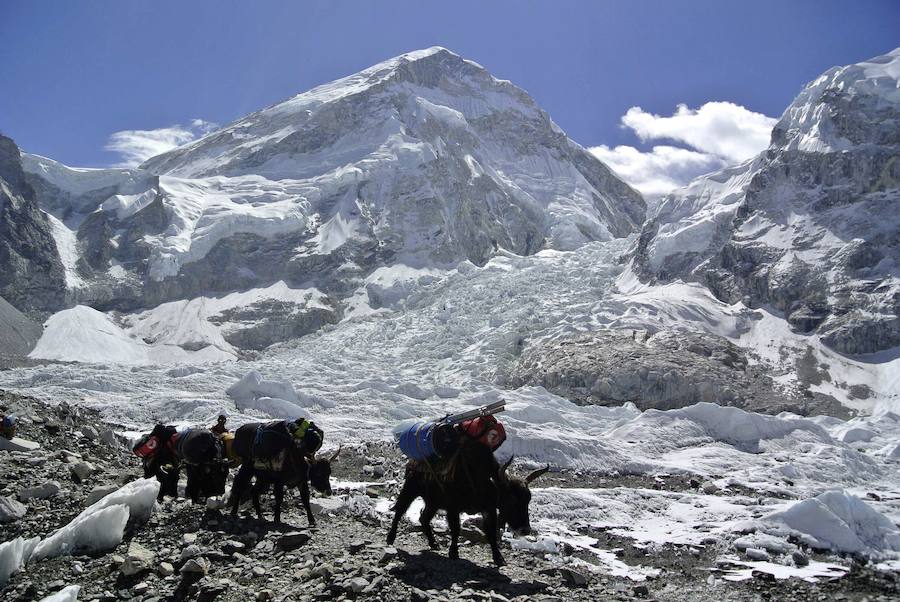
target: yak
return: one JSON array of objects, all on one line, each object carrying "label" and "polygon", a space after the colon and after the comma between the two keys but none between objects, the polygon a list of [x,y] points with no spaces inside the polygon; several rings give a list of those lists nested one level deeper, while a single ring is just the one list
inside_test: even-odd
[{"label": "yak", "polygon": [[[297,444],[286,429],[282,432],[277,422],[266,425],[259,423],[246,423],[236,430],[232,450],[241,460],[241,466],[235,477],[229,502],[232,516],[236,516],[241,502],[254,476],[256,480],[250,491],[255,511],[259,520],[264,520],[259,497],[270,485],[274,485],[275,504],[274,511],[274,523],[281,523],[281,507],[284,495],[284,487],[298,486],[310,526],[315,526],[316,522],[311,509],[309,484],[323,495],[331,495],[330,475],[332,462],[336,461],[341,451],[340,447],[330,458],[316,457]],[[274,433],[268,451],[273,453],[264,458],[255,453],[258,430],[265,427],[268,433]]]},{"label": "yak", "polygon": [[144,474],[144,478],[156,478],[161,484],[157,499],[161,502],[165,496],[177,497],[177,472],[174,470],[178,463],[171,440],[177,433],[176,427],[157,424],[151,432],[140,437],[132,448],[133,453],[141,457]]},{"label": "yak", "polygon": [[224,493],[228,472],[227,462],[224,458],[223,442],[213,433],[206,429],[190,429],[180,433],[170,426],[157,425],[152,432],[138,440],[132,451],[143,458],[144,474],[145,478],[156,477],[161,484],[158,497],[160,501],[167,495],[177,498],[177,485],[183,464],[187,474],[187,484],[185,493],[195,505],[203,498]]},{"label": "yak", "polygon": [[420,516],[420,524],[430,547],[434,550],[438,547],[430,523],[439,509],[445,510],[451,537],[449,558],[458,559],[458,540],[460,532],[460,513],[481,513],[485,533],[491,548],[494,563],[499,566],[505,565],[505,561],[499,549],[499,534],[508,525],[516,534],[526,534],[531,532],[528,506],[531,498],[530,483],[549,470],[549,466],[535,471],[523,479],[507,476],[507,470],[513,460],[512,456],[502,467],[496,460],[491,449],[477,441],[463,437],[454,456],[444,462],[412,461],[407,462],[405,480],[393,509],[394,515],[387,539],[388,545],[393,545],[400,521],[416,498],[422,497],[425,505]]}]

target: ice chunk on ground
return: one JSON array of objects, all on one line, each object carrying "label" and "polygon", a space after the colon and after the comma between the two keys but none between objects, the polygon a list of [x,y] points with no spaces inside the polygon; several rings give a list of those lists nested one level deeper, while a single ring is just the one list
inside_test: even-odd
[{"label": "ice chunk on ground", "polygon": [[140,479],[127,484],[118,490],[104,497],[83,511],[69,523],[38,544],[31,557],[34,560],[86,551],[101,551],[111,549],[121,542],[126,524],[130,519],[139,522],[146,521],[153,510],[160,485],[155,479]]},{"label": "ice chunk on ground", "polygon": [[99,552],[113,549],[122,541],[124,530],[129,518],[129,509],[126,505],[119,504],[95,510],[87,514],[87,510],[39,544],[34,550],[31,561],[84,552]]},{"label": "ice chunk on ground", "polygon": [[276,381],[264,380],[261,374],[256,371],[250,371],[239,381],[227,389],[225,393],[236,402],[252,402],[262,398],[273,398],[290,402],[296,404],[302,401],[291,383],[283,381]]},{"label": "ice chunk on ground", "polygon": [[774,531],[779,534],[785,530],[793,534],[799,534],[804,541],[816,548],[842,553],[858,553],[877,557],[890,556],[892,552],[900,552],[900,530],[890,520],[857,497],[842,490],[832,490],[815,497],[794,504],[785,510],[770,514],[761,521],[774,527]]},{"label": "ice chunk on ground", "polygon": [[38,537],[27,539],[20,537],[14,539],[0,544],[0,587],[4,586],[11,575],[21,569],[25,564],[40,540]]},{"label": "ice chunk on ground", "polygon": [[55,593],[40,600],[40,602],[76,602],[81,588],[79,585],[70,585]]}]

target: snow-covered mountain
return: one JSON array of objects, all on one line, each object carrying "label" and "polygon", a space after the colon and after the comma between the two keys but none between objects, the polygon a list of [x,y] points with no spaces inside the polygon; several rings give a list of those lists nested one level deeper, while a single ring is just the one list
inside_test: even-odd
[{"label": "snow-covered mountain", "polygon": [[480,265],[500,249],[526,255],[545,248],[572,249],[586,242],[624,236],[640,228],[646,210],[642,197],[562,132],[524,91],[440,47],[403,55],[254,113],[189,145],[151,159],[137,170],[76,170],[42,157],[23,155],[23,164],[42,207],[51,217],[72,300],[103,308],[133,309],[204,294],[246,290],[285,281],[291,286],[314,285],[341,299],[377,266],[400,262],[414,266],[452,266],[465,259]]},{"label": "snow-covered mountain", "polygon": [[755,159],[696,180],[665,198],[645,225],[633,255],[634,270],[646,281],[665,282],[680,278],[705,283],[719,299],[732,303],[742,300],[751,307],[770,306],[782,313],[797,332],[818,334],[832,349],[849,354],[869,353],[900,346],[900,219],[897,214],[900,194],[900,49],[855,65],[832,68],[807,86],[787,109],[774,129],[770,147]]}]

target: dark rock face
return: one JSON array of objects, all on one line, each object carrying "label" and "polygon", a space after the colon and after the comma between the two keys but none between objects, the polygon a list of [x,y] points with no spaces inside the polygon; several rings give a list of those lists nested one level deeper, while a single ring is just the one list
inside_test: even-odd
[{"label": "dark rock face", "polygon": [[227,342],[237,348],[247,350],[261,350],[275,343],[301,337],[316,331],[324,325],[337,323],[339,319],[337,312],[322,308],[310,308],[300,311],[291,303],[270,300],[246,307],[226,311],[209,320],[215,324],[238,324],[245,323],[246,327],[231,330],[223,336]]},{"label": "dark rock face", "polygon": [[19,149],[11,139],[0,135],[0,294],[19,310],[43,312],[54,311],[63,307],[65,303],[65,274],[46,214],[41,211],[34,197],[34,191],[27,182],[21,164]]},{"label": "dark rock face", "polygon": [[41,325],[28,318],[0,296],[0,355],[15,357],[24,357],[34,348],[42,332]]},{"label": "dark rock face", "polygon": [[752,161],[699,179],[663,200],[657,214],[646,223],[632,254],[633,266],[642,279],[663,282],[679,278],[703,283],[721,300],[730,303],[743,301],[752,307],[770,306],[782,313],[797,332],[819,334],[830,347],[847,355],[872,353],[900,345],[900,222],[896,214],[900,193],[900,104],[890,90],[896,87],[896,76],[879,75],[879,65],[900,60],[896,52],[862,64],[833,69],[809,85],[786,111],[774,129],[770,149]]},{"label": "dark rock face", "polygon": [[[712,402],[764,413],[787,411],[803,414],[824,413],[846,416],[846,411],[837,400],[777,388],[765,370],[748,362],[745,351],[723,338],[707,334],[668,331],[651,334],[645,331],[610,330],[559,339],[527,347],[519,358],[509,377],[510,386],[539,385],[554,393],[580,403],[603,405],[617,405],[631,401],[640,409],[673,409],[701,402]],[[813,383],[814,378],[801,378],[802,383]],[[813,375],[818,379],[825,378],[817,372]]]}]

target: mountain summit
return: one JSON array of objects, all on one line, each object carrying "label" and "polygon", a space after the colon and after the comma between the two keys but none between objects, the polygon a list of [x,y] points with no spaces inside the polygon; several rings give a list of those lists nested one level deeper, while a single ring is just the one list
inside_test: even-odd
[{"label": "mountain summit", "polygon": [[751,161],[698,179],[664,199],[644,227],[634,255],[634,270],[645,280],[664,282],[679,278],[703,282],[721,299],[731,303],[742,300],[754,307],[767,305],[782,313],[797,332],[818,334],[832,349],[849,354],[869,353],[900,346],[900,220],[897,216],[900,186],[900,55],[900,49],[855,65],[833,68],[806,86],[774,127],[770,148]]},{"label": "mountain summit", "polygon": [[450,266],[466,259],[480,266],[499,250],[525,255],[547,248],[572,249],[590,241],[624,236],[639,229],[646,208],[642,197],[559,129],[524,91],[445,49],[436,47],[403,55],[258,111],[183,147],[147,160],[138,170],[76,170],[39,156],[23,155],[22,163],[42,209],[49,215],[66,273],[68,299],[102,308],[134,309],[201,294],[245,290],[284,281],[290,286],[312,283],[340,297],[378,266],[399,263],[415,266]]}]

